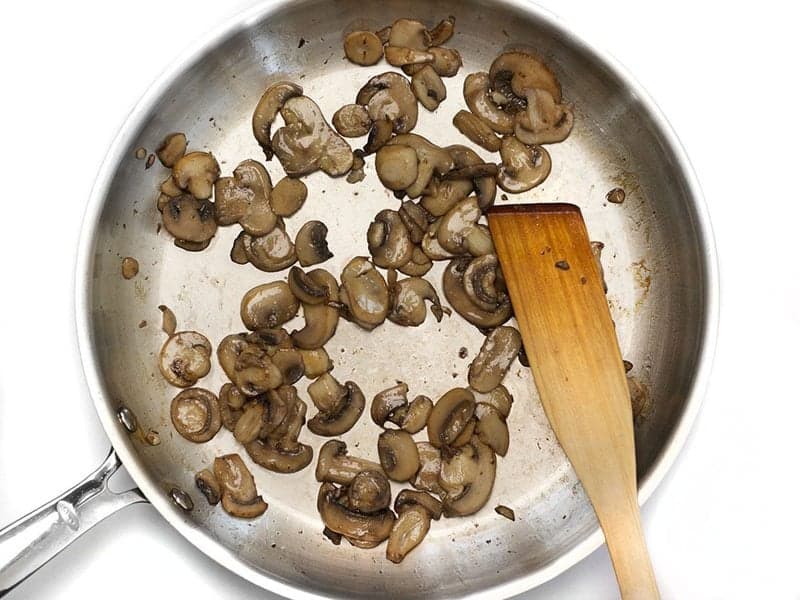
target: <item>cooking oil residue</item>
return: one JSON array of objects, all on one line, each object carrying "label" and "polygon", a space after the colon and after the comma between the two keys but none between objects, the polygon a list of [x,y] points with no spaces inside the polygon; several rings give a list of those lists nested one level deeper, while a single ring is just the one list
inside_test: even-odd
[{"label": "cooking oil residue", "polygon": [[637,300],[635,308],[638,310],[643,304],[648,297],[652,281],[652,271],[647,265],[645,259],[642,259],[631,264],[630,268],[632,269],[635,281],[641,292],[639,299]]}]

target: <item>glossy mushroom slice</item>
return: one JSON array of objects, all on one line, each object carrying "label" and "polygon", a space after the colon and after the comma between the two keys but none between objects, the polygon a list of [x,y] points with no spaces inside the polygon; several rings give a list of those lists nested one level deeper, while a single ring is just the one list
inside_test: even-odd
[{"label": "glossy mushroom slice", "polygon": [[[318,435],[329,437],[340,435],[350,430],[360,417],[365,407],[365,398],[359,387],[352,380],[344,383],[344,393],[332,409],[326,411],[322,410],[308,422],[308,429]],[[323,377],[330,376],[326,373]]]},{"label": "glossy mushroom slice", "polygon": [[332,129],[325,119],[318,105],[308,97],[296,96],[286,101],[280,110],[285,122],[285,126],[277,130],[272,139],[271,146],[288,176],[296,177],[310,173],[319,169],[333,177],[344,175],[350,170],[353,162],[353,153],[348,143]]},{"label": "glossy mushroom slice", "polygon": [[345,316],[364,329],[372,330],[384,321],[389,311],[389,291],[385,280],[366,257],[356,257],[349,262],[342,271],[339,298],[346,312]]},{"label": "glossy mushroom slice", "polygon": [[431,44],[431,36],[425,25],[421,21],[402,18],[392,22],[387,44],[391,46],[409,48],[419,50],[426,50]]},{"label": "glossy mushroom slice", "polygon": [[468,443],[444,457],[440,474],[440,484],[447,489],[442,501],[443,513],[447,517],[472,515],[485,505],[489,498],[494,484],[496,465],[495,455],[491,448],[474,436]]},{"label": "glossy mushroom slice", "polygon": [[541,89],[534,89],[527,92],[527,110],[518,114],[515,123],[515,137],[526,145],[535,145],[561,142],[569,136],[574,124],[574,116],[571,108],[563,104],[556,103],[552,96],[548,91]]},{"label": "glossy mushroom slice", "polygon": [[398,495],[395,501],[395,510],[398,516],[393,526],[388,540],[386,553],[387,559],[395,563],[400,563],[408,553],[420,544],[429,530],[431,519],[439,519],[442,511],[441,503],[430,495],[423,492],[408,490],[403,490]]},{"label": "glossy mushroom slice", "polygon": [[444,492],[439,483],[439,477],[442,461],[440,450],[436,447],[428,442],[416,442],[420,463],[420,468],[411,483],[415,489],[428,492],[439,495],[443,494]]},{"label": "glossy mushroom slice", "polygon": [[455,30],[455,17],[451,15],[439,22],[434,28],[429,31],[430,46],[440,46],[449,40],[452,36]]},{"label": "glossy mushroom slice", "polygon": [[304,373],[306,377],[314,379],[325,373],[330,372],[333,368],[333,363],[328,354],[324,348],[318,348],[313,350],[299,350],[303,361],[304,369]]},{"label": "glossy mushroom slice", "polygon": [[398,134],[407,133],[413,129],[417,122],[418,116],[417,100],[412,91],[408,80],[400,74],[392,72],[385,72],[371,78],[358,92],[355,103],[366,107],[370,117],[375,124],[389,120],[392,124],[393,131]]},{"label": "glossy mushroom slice", "polygon": [[239,419],[242,415],[244,405],[248,397],[241,393],[233,383],[226,383],[221,388],[219,394],[219,402],[221,418],[223,426],[230,431],[233,432]]},{"label": "glossy mushroom slice", "polygon": [[447,90],[439,75],[432,65],[426,65],[413,75],[411,82],[412,91],[422,105],[429,111],[433,111],[447,98]]},{"label": "glossy mushroom slice", "polygon": [[513,134],[515,123],[514,115],[506,111],[495,103],[492,96],[490,76],[484,72],[469,74],[464,81],[463,92],[466,103],[470,110],[474,114],[487,124],[491,129],[500,134]]},{"label": "glossy mushroom slice", "polygon": [[431,283],[419,277],[410,277],[394,282],[390,287],[391,308],[387,316],[390,321],[405,326],[419,326],[424,322],[427,315],[425,301],[431,302],[431,310],[438,323],[442,319],[444,312],[440,302],[439,297]]},{"label": "glossy mushroom slice", "polygon": [[358,473],[347,488],[347,506],[351,509],[364,514],[372,514],[389,508],[391,501],[391,487],[386,475],[380,471],[369,470]]},{"label": "glossy mushroom slice", "polygon": [[290,217],[296,213],[301,208],[305,201],[308,193],[307,186],[301,181],[297,179],[289,177],[284,177],[275,185],[270,196],[270,205],[275,214],[281,217]]},{"label": "glossy mushroom slice", "polygon": [[[413,246],[408,229],[405,226],[398,212],[390,209],[384,209],[377,214],[368,229],[367,234],[368,248],[375,265],[384,268],[398,268],[410,260],[413,250]],[[388,148],[382,148],[379,154]]]},{"label": "glossy mushroom slice", "polygon": [[431,260],[420,247],[414,247],[411,258],[407,263],[398,268],[399,271],[404,274],[413,277],[420,277],[426,274],[431,269],[433,265]]},{"label": "glossy mushroom slice", "polygon": [[505,456],[508,450],[509,444],[509,431],[506,422],[506,417],[501,414],[499,410],[488,404],[481,403],[477,403],[475,412],[477,419],[477,424],[475,428],[475,433],[481,441],[490,447],[498,456]]},{"label": "glossy mushroom slice", "polygon": [[512,313],[511,303],[501,277],[496,257],[489,257],[475,258],[459,258],[452,260],[446,269],[443,278],[443,287],[446,298],[453,308],[469,322],[481,328],[491,328],[501,325],[511,317]]},{"label": "glossy mushroom slice", "polygon": [[213,472],[209,469],[204,469],[195,475],[195,482],[196,486],[206,499],[211,506],[215,505],[219,503],[222,493],[222,489]]},{"label": "glossy mushroom slice", "polygon": [[176,164],[178,160],[184,156],[187,148],[187,141],[186,136],[182,133],[178,132],[168,134],[161,143],[156,150],[156,154],[162,165],[168,168],[172,168]]},{"label": "glossy mushroom slice", "polygon": [[387,476],[394,481],[405,482],[411,480],[416,474],[420,466],[418,449],[412,437],[408,432],[401,430],[390,430],[380,433],[378,440],[378,452],[381,465]]},{"label": "glossy mushroom slice", "polygon": [[442,176],[452,169],[454,165],[452,158],[446,150],[432,143],[424,137],[414,134],[406,133],[395,136],[385,144],[390,145],[401,145],[413,148],[416,152],[418,161],[417,178],[405,191],[410,198],[415,198],[421,196],[435,174]]},{"label": "glossy mushroom slice", "polygon": [[246,328],[253,331],[260,329],[279,327],[296,316],[299,309],[299,303],[288,284],[281,281],[277,281],[253,287],[243,296],[240,307],[240,316]]},{"label": "glossy mushroom slice", "polygon": [[239,164],[234,171],[232,177],[220,178],[215,184],[215,219],[219,225],[240,224],[245,232],[254,236],[266,235],[276,226],[278,217],[272,209],[270,199],[273,189],[269,175],[264,166],[253,160],[246,160]]},{"label": "glossy mushroom slice", "polygon": [[242,444],[247,444],[257,439],[260,433],[264,417],[265,409],[264,403],[257,398],[247,402],[244,406],[233,430],[234,438]]},{"label": "glossy mushroom slice", "polygon": [[347,104],[336,111],[332,118],[332,123],[336,130],[344,137],[359,137],[368,134],[372,127],[373,123],[366,108],[358,104]]},{"label": "glossy mushroom slice", "polygon": [[471,112],[461,110],[453,117],[453,125],[464,135],[473,142],[479,145],[490,152],[499,152],[501,145],[501,141],[492,129],[485,121],[479,118]]},{"label": "glossy mushroom slice", "polygon": [[477,223],[482,214],[476,197],[469,197],[458,202],[441,218],[437,231],[437,238],[441,247],[454,254],[461,254],[466,251],[465,242],[468,235],[476,229]]},{"label": "glossy mushroom slice", "polygon": [[472,392],[465,388],[454,388],[443,395],[435,404],[428,418],[427,433],[430,443],[437,447],[452,445],[462,433],[473,417],[475,408],[475,401]]},{"label": "glossy mushroom slice", "polygon": [[368,31],[353,31],[346,36],[344,40],[344,48],[345,56],[352,62],[358,65],[365,66],[375,65],[383,55],[383,45],[380,39],[375,33]]},{"label": "glossy mushroom slice", "polygon": [[510,414],[513,402],[513,397],[506,387],[502,383],[487,393],[483,393],[472,390],[477,403],[487,404],[499,412],[504,419]]},{"label": "glossy mushroom slice", "polygon": [[468,378],[470,386],[477,391],[486,393],[500,385],[506,373],[522,347],[522,341],[519,332],[513,327],[503,326],[492,330],[486,338],[478,354],[470,366]]},{"label": "glossy mushroom slice", "polygon": [[375,160],[376,172],[382,184],[389,189],[395,191],[405,190],[416,181],[418,174],[418,159],[416,151],[411,146],[399,145],[382,146],[377,152]]},{"label": "glossy mushroom slice", "polygon": [[503,139],[501,145],[500,153],[502,160],[502,165],[497,177],[497,183],[504,190],[511,193],[521,193],[540,185],[549,175],[551,168],[551,159],[549,153],[543,148],[539,146],[528,147],[515,137],[511,136]]},{"label": "glossy mushroom slice", "polygon": [[[252,460],[264,468],[277,473],[293,473],[301,470],[310,464],[313,458],[313,448],[298,441],[299,434],[305,422],[307,407],[305,403],[297,397],[296,389],[291,386],[284,386],[268,393],[268,417],[271,422],[269,435],[264,439],[258,439],[246,445],[245,449]],[[276,410],[276,405],[280,405],[283,410]]]},{"label": "glossy mushroom slice", "polygon": [[326,527],[330,530],[343,536],[356,547],[369,548],[376,546],[388,538],[395,519],[394,513],[388,508],[369,514],[365,514],[347,507],[344,503],[346,499],[346,491],[326,482],[321,485],[317,501],[317,508]]},{"label": "glossy mushroom slice", "polygon": [[269,86],[262,96],[257,105],[252,118],[252,128],[254,136],[266,155],[268,161],[274,156],[271,144],[271,126],[281,108],[288,99],[302,95],[303,91],[301,87],[291,82],[280,81]]},{"label": "glossy mushroom slice", "polygon": [[177,432],[187,440],[197,443],[207,442],[218,432],[222,424],[219,403],[217,397],[210,391],[200,388],[191,388],[182,391],[176,395],[172,401],[170,411],[171,420]]},{"label": "glossy mushroom slice", "polygon": [[297,261],[295,246],[286,232],[279,225],[265,235],[256,237],[245,233],[242,239],[243,248],[249,262],[258,269],[267,272],[277,272],[290,266]]},{"label": "glossy mushroom slice", "polygon": [[215,477],[220,486],[222,493],[222,507],[231,516],[243,518],[254,518],[264,513],[268,506],[257,492],[252,474],[238,454],[230,454],[215,458],[213,468]]},{"label": "glossy mushroom slice", "polygon": [[162,374],[169,383],[177,387],[187,388],[195,384],[197,380],[208,374],[211,364],[210,359],[212,348],[208,339],[200,333],[193,331],[184,331],[173,334],[164,342],[159,355],[159,367]]},{"label": "glossy mushroom slice", "polygon": [[298,269],[290,272],[289,284],[303,303],[303,312],[305,324],[302,329],[293,331],[291,335],[294,345],[298,348],[305,350],[312,350],[320,348],[333,336],[338,325],[339,315],[339,309],[329,304],[339,297],[339,287],[334,276],[323,269],[315,269],[306,274]]},{"label": "glossy mushroom slice", "polygon": [[370,415],[374,423],[384,428],[387,421],[399,426],[402,424],[407,411],[407,403],[408,384],[399,381],[396,385],[381,391],[375,395],[371,404]]},{"label": "glossy mushroom slice", "polygon": [[338,298],[338,284],[333,276],[323,269],[316,269],[307,273],[295,266],[290,269],[288,277],[288,286],[294,296],[304,304],[319,305]]},{"label": "glossy mushroom slice", "polygon": [[438,239],[438,230],[441,223],[441,217],[430,224],[428,229],[421,242],[420,247],[423,253],[431,260],[446,260],[454,258],[455,255],[442,247]]},{"label": "glossy mushroom slice", "polygon": [[178,240],[200,243],[207,242],[215,235],[217,228],[214,216],[214,204],[206,200],[197,200],[193,195],[183,194],[169,199],[162,211],[162,221],[166,230]]},{"label": "glossy mushroom slice", "polygon": [[490,68],[489,75],[492,89],[506,97],[506,100],[523,106],[527,103],[526,94],[532,90],[538,89],[547,91],[556,103],[561,103],[561,86],[552,71],[541,61],[531,54],[520,50],[515,50],[502,53],[493,62]]},{"label": "glossy mushroom slice", "polygon": [[433,54],[424,50],[419,50],[408,48],[393,46],[387,46],[384,51],[385,58],[390,65],[400,67],[407,65],[417,65],[421,64],[432,63],[434,59]]},{"label": "glossy mushroom slice", "polygon": [[281,372],[271,360],[267,350],[260,345],[248,340],[245,334],[234,334],[226,337],[221,341],[217,349],[218,361],[228,377],[236,386],[242,394],[249,397],[256,396],[279,386],[283,383],[283,377]]},{"label": "glossy mushroom slice", "polygon": [[404,201],[398,211],[400,217],[409,232],[409,237],[414,244],[418,244],[422,241],[432,217],[428,211],[419,204],[412,201]]},{"label": "glossy mushroom slice", "polygon": [[295,239],[295,252],[300,263],[304,267],[310,266],[324,262],[333,257],[333,254],[328,247],[327,238],[328,229],[326,225],[320,221],[313,220],[305,223],[298,232]]},{"label": "glossy mushroom slice", "polygon": [[409,404],[404,416],[400,425],[402,429],[412,434],[414,434],[425,428],[431,412],[433,408],[433,402],[427,396],[419,395]]},{"label": "glossy mushroom slice", "polygon": [[173,167],[172,176],[174,183],[181,189],[187,191],[198,200],[205,200],[211,197],[213,189],[213,185],[220,175],[220,168],[218,162],[211,153],[201,152],[191,152],[179,158]]},{"label": "glossy mushroom slice", "polygon": [[330,482],[345,485],[350,484],[359,473],[365,471],[381,471],[381,465],[376,462],[348,455],[346,444],[339,440],[328,440],[320,449],[315,474],[316,480],[320,482]]},{"label": "glossy mushroom slice", "polygon": [[483,212],[495,202],[497,184],[495,179],[498,171],[497,165],[484,162],[482,158],[471,149],[465,146],[456,144],[445,148],[452,157],[455,168],[447,174],[444,178],[458,177],[471,179],[475,194],[478,199],[478,205]]},{"label": "glossy mushroom slice", "polygon": [[463,63],[460,53],[456,50],[451,48],[437,47],[431,47],[428,51],[433,57],[433,61],[429,64],[438,76],[445,77],[452,77],[456,75]]}]

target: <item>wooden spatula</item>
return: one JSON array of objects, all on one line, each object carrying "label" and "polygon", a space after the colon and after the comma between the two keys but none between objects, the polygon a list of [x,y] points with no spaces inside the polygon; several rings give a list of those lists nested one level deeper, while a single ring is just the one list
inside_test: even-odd
[{"label": "wooden spatula", "polygon": [[658,599],[659,593],[642,532],[637,495],[632,412],[624,366],[598,268],[592,254],[587,231],[579,207],[567,204],[498,205],[488,212],[488,222],[538,391],[550,424],[583,485],[593,506],[605,536],[623,600]]}]

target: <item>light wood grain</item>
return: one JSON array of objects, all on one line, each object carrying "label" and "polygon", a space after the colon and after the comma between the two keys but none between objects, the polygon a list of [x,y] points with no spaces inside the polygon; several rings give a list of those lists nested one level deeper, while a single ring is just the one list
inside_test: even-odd
[{"label": "light wood grain", "polygon": [[579,209],[569,204],[538,204],[495,207],[488,214],[489,225],[539,394],[551,426],[590,498],[604,533],[623,600],[658,599],[659,595],[641,527],[637,494],[632,412],[624,367],[599,272],[591,252],[588,234]]}]

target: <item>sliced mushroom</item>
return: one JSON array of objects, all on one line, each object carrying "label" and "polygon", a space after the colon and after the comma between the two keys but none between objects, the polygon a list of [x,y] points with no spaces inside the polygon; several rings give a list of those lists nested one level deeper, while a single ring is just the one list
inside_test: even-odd
[{"label": "sliced mushroom", "polygon": [[363,548],[372,548],[388,538],[395,519],[394,513],[388,508],[372,514],[364,514],[346,507],[337,497],[342,493],[332,483],[323,483],[318,494],[317,507],[325,526],[332,531],[342,535],[353,545]]},{"label": "sliced mushroom", "polygon": [[474,415],[475,405],[474,397],[468,388],[454,388],[443,395],[435,404],[428,419],[427,432],[430,443],[437,447],[451,445],[462,432]]},{"label": "sliced mushroom", "polygon": [[478,199],[478,204],[483,212],[494,203],[497,185],[495,179],[497,172],[497,166],[484,162],[482,158],[471,149],[462,145],[450,145],[446,149],[452,158],[456,168],[445,176],[451,177],[457,174],[462,177],[468,177],[472,179],[473,188]]},{"label": "sliced mushroom", "polygon": [[433,266],[430,258],[424,253],[422,249],[418,247],[414,247],[411,258],[408,262],[398,268],[399,271],[406,275],[414,277],[420,277],[426,274]]},{"label": "sliced mushroom", "polygon": [[419,395],[410,403],[401,423],[401,428],[409,433],[414,434],[424,429],[426,425],[433,407],[433,402],[427,396]]},{"label": "sliced mushroom", "polygon": [[292,348],[283,348],[276,351],[271,357],[273,363],[281,372],[284,385],[292,384],[298,381],[304,374],[305,370],[302,356],[299,350]]},{"label": "sliced mushroom", "polygon": [[358,149],[353,151],[354,160],[351,169],[346,178],[346,181],[351,184],[357,183],[363,180],[366,176],[364,170],[365,167],[364,152]]},{"label": "sliced mushroom", "polygon": [[184,156],[187,148],[187,143],[186,136],[182,133],[170,133],[163,140],[156,150],[156,154],[162,165],[168,168],[172,168],[176,164],[178,160]]},{"label": "sliced mushroom", "polygon": [[322,269],[316,269],[306,273],[300,268],[295,266],[290,269],[288,279],[288,286],[295,297],[305,304],[317,305],[326,303],[338,297],[338,284],[331,274]]},{"label": "sliced mushroom", "polygon": [[389,311],[389,294],[387,285],[383,277],[365,257],[356,257],[349,262],[342,271],[339,298],[346,310],[346,316],[358,325],[367,330],[372,330],[384,321]]},{"label": "sliced mushroom", "polygon": [[494,329],[486,338],[478,354],[470,366],[468,378],[470,386],[477,391],[487,393],[499,385],[514,360],[517,356],[522,345],[521,336],[515,328],[505,326]]},{"label": "sliced mushroom", "polygon": [[467,198],[472,191],[474,186],[472,180],[463,178],[461,179],[452,179],[440,180],[434,177],[425,191],[425,193],[420,202],[421,206],[433,216],[438,217],[444,216],[457,204],[461,201]]},{"label": "sliced mushroom", "polygon": [[492,63],[489,74],[492,89],[498,90],[511,100],[513,95],[523,103],[526,98],[526,93],[530,90],[539,89],[547,91],[557,104],[561,102],[561,88],[556,77],[545,64],[529,53],[522,51],[516,50],[502,53]]},{"label": "sliced mushroom", "polygon": [[464,243],[467,235],[476,228],[477,220],[482,216],[476,197],[469,197],[459,202],[442,217],[437,230],[437,238],[442,248],[455,254],[459,254],[465,252]]},{"label": "sliced mushroom", "polygon": [[526,145],[535,145],[561,142],[569,136],[574,124],[574,116],[572,110],[564,104],[557,104],[549,92],[542,89],[534,89],[527,92],[527,112],[517,114],[515,126],[515,137]]},{"label": "sliced mushroom", "polygon": [[431,65],[434,71],[441,77],[451,77],[456,75],[463,63],[459,52],[455,49],[439,47],[432,47],[427,51],[434,57]]},{"label": "sliced mushroom", "polygon": [[[301,429],[305,421],[307,407],[305,403],[297,397],[296,390],[290,386],[284,386],[270,393],[270,412],[275,413],[269,415],[273,426],[276,420],[281,422],[273,428],[266,440],[260,439],[247,444],[245,448],[252,460],[261,466],[276,473],[293,473],[301,470],[309,464],[313,457],[313,451],[311,447],[297,441]],[[285,398],[289,406],[284,405],[282,410],[273,410],[273,405],[278,403]]]},{"label": "sliced mushroom", "polygon": [[417,277],[412,277],[397,281],[390,289],[391,308],[386,318],[402,326],[419,326],[424,322],[427,315],[425,301],[431,302],[431,310],[437,321],[441,321],[443,312],[438,295],[432,285],[427,280]]},{"label": "sliced mushroom", "polygon": [[461,109],[453,118],[453,125],[464,135],[473,142],[479,145],[488,151],[493,152],[499,152],[501,145],[501,141],[490,127],[485,122],[472,113]]},{"label": "sliced mushroom", "polygon": [[160,193],[157,199],[157,208],[159,212],[163,212],[164,207],[166,206],[170,199],[184,194],[184,191],[175,184],[174,180],[171,175],[160,184],[159,189]]},{"label": "sliced mushroom", "polygon": [[240,314],[245,327],[250,330],[278,327],[295,317],[299,308],[299,302],[292,292],[290,286],[280,280],[254,287],[245,294],[241,301]]},{"label": "sliced mushroom", "polygon": [[487,404],[477,403],[475,412],[478,421],[475,430],[475,432],[480,440],[491,448],[497,454],[501,456],[505,456],[508,450],[509,444],[509,432],[505,417],[496,409],[492,406]]},{"label": "sliced mushroom", "polygon": [[200,242],[197,242],[182,240],[176,238],[172,241],[175,246],[187,251],[194,252],[199,252],[206,249],[210,245],[211,239]]},{"label": "sliced mushroom", "polygon": [[177,327],[177,320],[173,311],[165,305],[159,305],[158,309],[162,312],[162,331],[171,337],[174,334]]},{"label": "sliced mushroom", "polygon": [[[323,410],[319,404],[320,412],[308,422],[308,429],[318,435],[330,437],[342,434],[350,430],[360,417],[365,407],[365,398],[359,387],[352,380],[344,383],[344,393],[337,401],[335,405],[328,410]],[[320,378],[331,377],[328,373]]]},{"label": "sliced mushroom", "polygon": [[214,459],[214,474],[222,490],[222,507],[231,516],[243,518],[254,518],[264,513],[268,506],[257,492],[254,480],[252,475],[238,454],[229,454]]},{"label": "sliced mushroom", "polygon": [[446,89],[439,75],[432,66],[426,65],[412,76],[411,84],[412,90],[419,101],[428,111],[433,111],[446,99],[447,93]]},{"label": "sliced mushroom", "polygon": [[370,470],[358,473],[348,487],[347,494],[347,502],[348,508],[364,514],[372,514],[389,508],[391,501],[391,487],[386,475],[379,471]]},{"label": "sliced mushroom", "polygon": [[365,156],[374,153],[385,145],[391,138],[393,134],[393,122],[388,119],[383,119],[374,123],[369,133],[367,142],[364,147],[362,153]]},{"label": "sliced mushroom", "polygon": [[205,200],[211,197],[214,183],[220,176],[220,168],[218,162],[211,153],[201,152],[192,152],[181,157],[174,165],[172,176],[176,185],[183,190],[187,191],[198,200]]},{"label": "sliced mushroom", "polygon": [[[368,229],[367,234],[368,247],[375,265],[385,268],[396,268],[403,265],[411,259],[413,248],[409,233],[397,211],[385,209],[377,214]],[[387,149],[385,146],[378,154]]]},{"label": "sliced mushroom", "polygon": [[487,404],[498,411],[502,417],[507,418],[510,412],[513,402],[513,397],[504,385],[500,384],[488,393],[482,393],[472,390],[477,403]]},{"label": "sliced mushroom", "polygon": [[244,250],[249,262],[262,271],[271,272],[280,271],[294,264],[297,260],[295,246],[286,232],[280,227],[276,227],[265,235],[256,237],[245,233],[242,239]]},{"label": "sliced mushroom", "polygon": [[439,483],[439,477],[442,461],[441,454],[438,448],[427,442],[417,442],[417,446],[420,463],[420,468],[411,483],[415,489],[428,492],[439,495],[445,493]]},{"label": "sliced mushroom", "polygon": [[408,432],[401,430],[389,430],[381,433],[378,439],[378,452],[381,465],[384,471],[389,478],[395,481],[405,482],[413,478],[419,469],[420,465],[418,450],[412,437]]},{"label": "sliced mushroom", "polygon": [[277,130],[272,139],[271,146],[288,176],[296,177],[307,174],[319,169],[331,176],[341,176],[349,171],[353,162],[353,153],[347,142],[329,126],[317,104],[306,96],[295,96],[286,101],[280,110],[285,122],[285,126]]},{"label": "sliced mushroom", "polygon": [[270,196],[270,205],[275,214],[281,217],[290,217],[296,213],[303,205],[307,197],[308,191],[306,185],[301,181],[297,179],[289,177],[284,177],[275,185]]},{"label": "sliced mushroom", "polygon": [[428,230],[423,238],[420,246],[425,255],[432,260],[443,260],[452,259],[455,255],[442,247],[438,240],[438,230],[441,222],[441,218],[430,224]]},{"label": "sliced mushroom", "polygon": [[451,15],[439,22],[434,28],[429,31],[430,42],[430,46],[440,46],[451,38],[454,32],[455,21],[455,17]]},{"label": "sliced mushroom", "polygon": [[399,134],[407,133],[413,129],[416,124],[418,116],[417,101],[413,94],[408,80],[401,75],[393,72],[385,72],[370,79],[359,91],[356,98],[356,104],[366,106],[370,117],[375,124],[385,120],[392,121],[394,132]]},{"label": "sliced mushroom", "polygon": [[380,39],[375,33],[367,31],[355,31],[348,34],[344,40],[344,49],[346,57],[353,63],[363,66],[375,65],[383,55],[383,45]]},{"label": "sliced mushroom", "polygon": [[204,242],[209,240],[216,234],[217,226],[214,217],[214,204],[206,200],[197,200],[193,195],[183,194],[169,199],[162,211],[162,221],[167,231],[177,239],[192,242]]},{"label": "sliced mushroom", "polygon": [[270,197],[272,190],[272,184],[268,173],[262,165],[252,160],[245,160],[234,171],[233,177],[220,178],[215,184],[215,218],[218,224],[227,225],[239,222],[246,233],[257,236],[266,234],[277,225],[277,216],[270,206]]},{"label": "sliced mushroom", "polygon": [[217,353],[220,364],[228,377],[245,396],[256,396],[281,385],[283,381],[281,372],[275,364],[270,359],[266,350],[258,345],[248,340],[244,334],[236,334],[225,337],[218,346]]},{"label": "sliced mushroom", "polygon": [[[304,350],[313,350],[322,347],[334,334],[338,325],[339,315],[338,309],[327,304],[338,297],[339,291],[338,285],[334,276],[322,269],[316,269],[301,277],[302,272],[290,273],[290,287],[296,290],[297,294],[303,301],[303,310],[305,325],[302,329],[293,331],[291,335],[292,340],[297,347]],[[314,302],[306,302],[307,298]]]},{"label": "sliced mushroom", "polygon": [[[505,290],[496,284],[498,269],[487,256],[473,259],[461,258],[452,260],[445,270],[443,281],[443,287],[446,298],[453,308],[463,317],[472,324],[482,328],[489,328],[501,325],[511,317],[512,313],[511,303]],[[474,261],[480,261],[470,271],[469,290],[466,286],[467,282],[466,272]]]},{"label": "sliced mushroom", "polygon": [[373,421],[381,427],[385,427],[386,421],[391,422],[399,426],[401,425],[406,414],[408,385],[400,381],[394,386],[383,390],[374,396],[371,406],[370,414]]},{"label": "sliced mushroom", "polygon": [[443,175],[453,168],[453,161],[448,152],[419,135],[406,133],[396,136],[387,142],[387,145],[404,145],[413,148],[417,154],[418,162],[418,175],[414,183],[406,189],[407,195],[412,198],[419,197],[428,185],[434,174]]},{"label": "sliced mushroom", "polygon": [[317,481],[322,482],[330,482],[345,485],[350,484],[359,473],[365,471],[381,471],[381,465],[375,462],[356,457],[348,456],[346,444],[339,440],[328,440],[320,449],[315,474]]},{"label": "sliced mushroom", "polygon": [[259,436],[264,418],[265,408],[264,404],[256,399],[248,402],[243,408],[242,413],[233,430],[234,438],[242,444],[247,444],[256,440]]},{"label": "sliced mushroom", "polygon": [[375,162],[376,172],[382,184],[389,189],[395,191],[404,190],[413,184],[417,178],[418,172],[418,160],[416,151],[412,147],[401,145],[385,145],[377,151]]},{"label": "sliced mushroom", "polygon": [[287,100],[302,95],[303,91],[301,87],[291,82],[281,81],[269,86],[257,104],[252,120],[252,128],[255,137],[265,154],[268,161],[274,156],[271,144],[271,126],[277,115]]},{"label": "sliced mushroom", "polygon": [[226,383],[221,388],[219,394],[219,402],[221,418],[223,426],[230,431],[233,432],[239,419],[243,412],[243,407],[247,398],[238,389],[233,383]]},{"label": "sliced mushroom", "polygon": [[407,65],[412,65],[430,63],[434,61],[434,55],[427,51],[410,48],[393,46],[387,45],[384,51],[385,56],[388,63],[393,66],[400,67]]},{"label": "sliced mushroom", "polygon": [[426,492],[408,489],[404,489],[398,493],[393,507],[398,514],[412,506],[420,506],[426,509],[434,520],[438,520],[441,516],[442,512],[442,508],[441,501]]},{"label": "sliced mushroom", "polygon": [[419,50],[426,50],[431,44],[431,36],[424,24],[417,20],[405,19],[399,19],[392,23],[390,34],[387,42],[389,46],[404,47]]},{"label": "sliced mushroom", "polygon": [[391,31],[391,24],[375,32],[376,36],[380,39],[382,46],[388,43],[389,38]]},{"label": "sliced mushroom", "polygon": [[477,419],[472,416],[466,423],[462,431],[449,445],[450,448],[458,448],[468,443],[471,439],[475,431],[477,423]]},{"label": "sliced mushroom", "polygon": [[489,498],[494,483],[496,467],[496,460],[493,451],[484,443],[474,437],[469,443],[456,450],[442,465],[442,472],[446,470],[446,464],[458,457],[466,456],[465,464],[458,469],[459,476],[457,480],[462,489],[457,492],[446,492],[442,502],[444,515],[448,517],[459,516],[467,516],[476,512],[485,505]]},{"label": "sliced mushroom", "polygon": [[333,369],[333,365],[332,361],[324,348],[320,348],[312,350],[299,350],[303,361],[305,376],[313,379],[327,373]]},{"label": "sliced mushroom", "polygon": [[161,349],[159,357],[159,367],[162,374],[169,383],[177,387],[187,388],[195,384],[197,380],[208,374],[211,365],[210,358],[212,348],[208,339],[200,333],[193,331],[183,331],[170,336],[164,343]]},{"label": "sliced mushroom", "polygon": [[232,261],[237,264],[247,264],[249,261],[244,245],[244,240],[245,232],[241,231],[235,239],[229,255]]},{"label": "sliced mushroom", "polygon": [[336,130],[342,135],[346,137],[359,137],[367,134],[370,130],[372,126],[372,121],[366,108],[358,104],[347,104],[335,112],[332,118],[332,123]]},{"label": "sliced mushroom", "polygon": [[419,204],[412,201],[404,201],[398,211],[399,216],[408,230],[411,241],[415,244],[419,244],[422,240],[429,225],[430,213]]},{"label": "sliced mushroom", "polygon": [[521,193],[539,185],[547,178],[551,169],[551,161],[549,153],[543,148],[539,146],[528,147],[511,135],[502,139],[500,153],[502,160],[502,165],[497,177],[497,183],[504,190],[511,193]]},{"label": "sliced mushroom", "polygon": [[514,130],[514,115],[508,113],[498,106],[492,99],[489,73],[479,72],[468,75],[464,82],[463,91],[465,100],[471,112],[477,116],[496,132],[502,134],[512,134]]},{"label": "sliced mushroom", "polygon": [[478,223],[476,226],[469,229],[464,237],[463,248],[474,257],[480,257],[488,255],[495,255],[495,249],[490,231],[488,227]]},{"label": "sliced mushroom", "polygon": [[295,241],[295,252],[301,265],[305,267],[321,263],[333,257],[333,253],[329,249],[327,242],[328,227],[320,221],[313,220],[305,223],[298,232]]},{"label": "sliced mushroom", "polygon": [[195,484],[211,506],[218,504],[221,498],[222,490],[212,471],[208,469],[204,469],[195,475]]},{"label": "sliced mushroom", "polygon": [[170,410],[171,420],[177,432],[187,440],[197,443],[202,443],[208,441],[218,432],[222,425],[220,409],[217,397],[210,391],[200,388],[190,388],[178,393],[172,401]]},{"label": "sliced mushroom", "polygon": [[391,529],[388,539],[386,553],[387,559],[394,563],[401,563],[405,556],[421,543],[429,531],[431,516],[425,507],[418,505],[411,505],[406,507],[398,516]]}]

